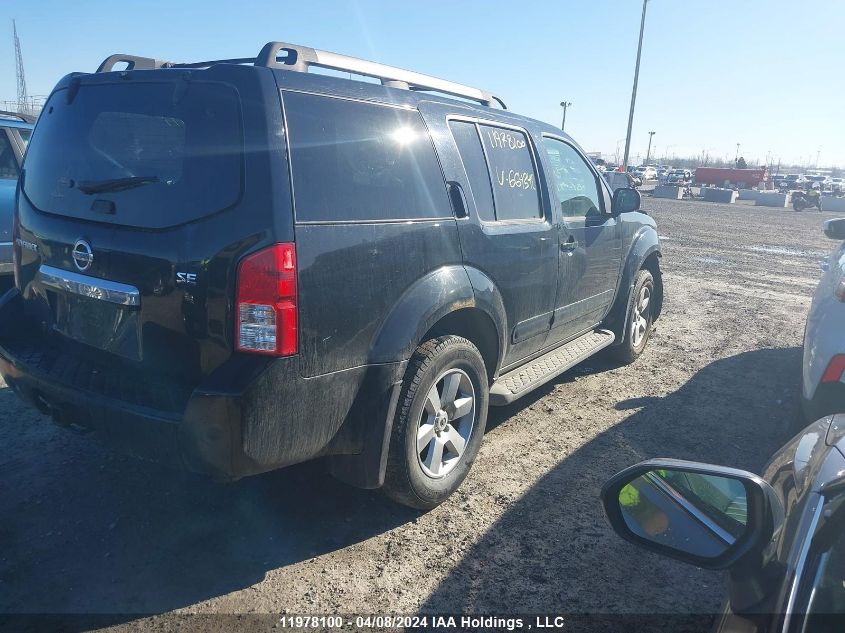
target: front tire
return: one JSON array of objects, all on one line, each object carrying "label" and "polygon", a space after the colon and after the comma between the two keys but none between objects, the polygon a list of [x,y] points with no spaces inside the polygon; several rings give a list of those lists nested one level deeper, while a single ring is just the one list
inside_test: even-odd
[{"label": "front tire", "polygon": [[614,359],[623,364],[629,364],[636,360],[643,352],[650,338],[653,322],[653,312],[656,296],[653,274],[645,269],[641,269],[636,276],[626,320],[622,343],[610,348],[610,352]]},{"label": "front tire", "polygon": [[385,494],[399,503],[418,509],[431,509],[446,500],[463,482],[478,452],[485,430],[488,405],[488,387],[487,374],[483,359],[477,348],[469,340],[456,336],[443,336],[423,343],[414,352],[405,375],[393,424],[384,485]]}]

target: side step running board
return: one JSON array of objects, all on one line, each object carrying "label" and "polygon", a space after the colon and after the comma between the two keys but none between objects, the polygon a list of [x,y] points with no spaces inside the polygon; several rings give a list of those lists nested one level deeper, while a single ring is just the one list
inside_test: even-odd
[{"label": "side step running board", "polygon": [[612,332],[599,329],[585,334],[549,352],[542,356],[499,377],[490,388],[489,405],[494,406],[502,406],[510,403],[556,377],[612,343],[615,337]]}]

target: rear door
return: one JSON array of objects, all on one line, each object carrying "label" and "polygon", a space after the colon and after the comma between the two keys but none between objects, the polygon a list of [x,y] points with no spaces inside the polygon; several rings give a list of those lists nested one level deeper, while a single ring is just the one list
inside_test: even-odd
[{"label": "rear door", "polygon": [[600,176],[586,159],[572,144],[561,138],[543,136],[543,152],[547,167],[549,185],[559,210],[558,237],[560,266],[550,343],[571,338],[601,322],[609,309],[616,289],[622,256],[621,231],[618,218],[610,216],[610,197],[608,189]]},{"label": "rear door", "polygon": [[478,117],[456,114],[454,108],[425,102],[420,108],[426,115],[443,162],[446,178],[460,186],[467,204],[467,216],[458,219],[458,228],[465,265],[479,269],[493,281],[501,294],[507,317],[509,347],[504,356],[505,367],[543,348],[550,327],[557,275],[557,232],[551,220],[550,210],[540,185],[536,149],[529,133],[520,127]]},{"label": "rear door", "polygon": [[76,342],[114,358],[163,372],[195,377],[208,374],[233,353],[232,305],[237,261],[244,253],[275,241],[292,241],[292,218],[279,96],[270,70],[221,65],[200,71],[164,70],[88,75],[63,81],[48,100],[29,145],[19,205],[21,239],[35,246],[22,252],[21,285],[30,303],[47,302],[45,320],[57,340]]}]

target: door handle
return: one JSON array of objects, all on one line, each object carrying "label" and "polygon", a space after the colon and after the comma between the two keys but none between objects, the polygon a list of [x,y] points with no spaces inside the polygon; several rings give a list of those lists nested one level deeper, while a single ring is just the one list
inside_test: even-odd
[{"label": "door handle", "polygon": [[569,252],[576,250],[578,247],[578,242],[574,238],[574,237],[570,235],[568,241],[560,243],[560,248],[562,251]]}]

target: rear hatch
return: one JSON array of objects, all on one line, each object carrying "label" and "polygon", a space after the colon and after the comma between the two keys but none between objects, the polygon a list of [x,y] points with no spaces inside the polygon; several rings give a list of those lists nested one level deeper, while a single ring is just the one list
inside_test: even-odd
[{"label": "rear hatch", "polygon": [[280,100],[271,71],[262,68],[221,65],[202,70],[168,69],[71,75],[63,79],[49,98],[30,143],[18,203],[18,233],[19,281],[28,311],[55,343],[67,343],[105,359],[196,381],[212,372],[233,354],[233,304],[237,262],[246,253],[278,241],[293,241],[292,217]]}]

